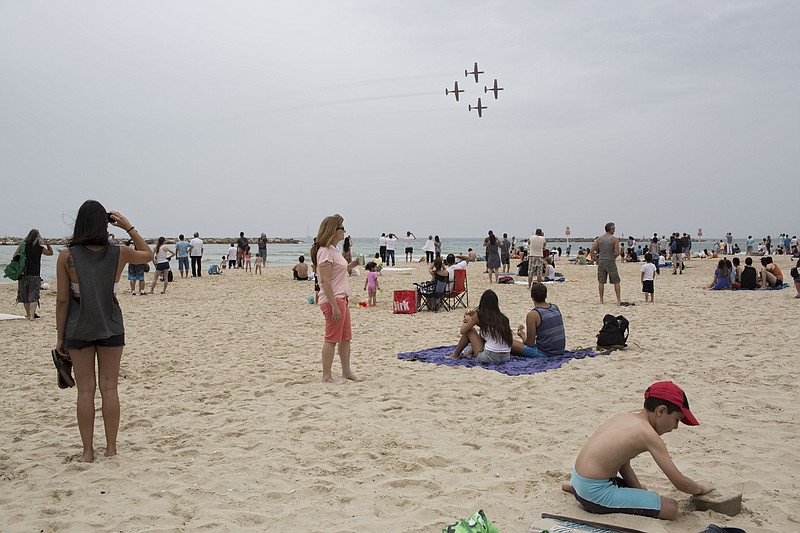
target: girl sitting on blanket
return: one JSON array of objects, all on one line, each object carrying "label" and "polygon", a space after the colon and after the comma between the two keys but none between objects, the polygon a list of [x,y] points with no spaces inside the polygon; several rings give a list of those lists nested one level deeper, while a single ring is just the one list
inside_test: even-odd
[{"label": "girl sitting on blanket", "polygon": [[476,356],[479,363],[502,364],[510,361],[510,352],[513,341],[513,333],[511,329],[509,319],[500,311],[498,298],[494,290],[486,290],[482,296],[478,308],[464,314],[463,324],[460,329],[461,337],[453,353],[448,358],[459,358],[467,345],[471,344],[471,351],[465,354],[468,357]]}]

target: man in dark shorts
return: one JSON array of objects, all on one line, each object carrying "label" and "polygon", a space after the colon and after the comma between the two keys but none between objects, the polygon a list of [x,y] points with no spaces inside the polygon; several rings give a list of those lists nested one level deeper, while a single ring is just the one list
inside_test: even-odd
[{"label": "man in dark shorts", "polygon": [[618,238],[614,236],[615,230],[615,225],[612,221],[605,225],[605,234],[599,237],[594,241],[589,250],[589,255],[597,263],[598,289],[601,305],[604,301],[604,285],[609,280],[614,287],[617,304],[621,303],[620,294],[620,278],[617,269],[616,258],[620,256],[621,248]]},{"label": "man in dark shorts", "polygon": [[244,268],[244,258],[246,249],[248,245],[248,241],[244,234],[244,232],[240,232],[240,236],[237,242],[237,249],[236,264],[237,268]]},{"label": "man in dark shorts", "polygon": [[[25,240],[26,244],[25,256],[27,261],[24,275],[19,278],[18,287],[17,302],[23,303],[26,313],[26,319],[33,320],[40,317],[35,312],[39,304],[41,283],[41,255],[53,256],[53,250],[50,244],[45,242],[37,229],[32,229]],[[18,254],[21,246],[18,246],[12,257]]]}]

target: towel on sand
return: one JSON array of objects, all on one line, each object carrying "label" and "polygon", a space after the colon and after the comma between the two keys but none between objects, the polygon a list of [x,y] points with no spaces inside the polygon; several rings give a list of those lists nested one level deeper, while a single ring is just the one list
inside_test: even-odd
[{"label": "towel on sand", "polygon": [[[414,352],[408,352],[398,353],[397,357],[402,360],[417,361],[449,366],[481,367],[486,369],[493,370],[512,376],[536,373],[558,368],[572,359],[581,359],[588,356],[593,357],[602,354],[591,350],[569,351],[560,356],[544,357],[531,357],[531,358],[512,356],[510,361],[504,364],[480,364],[473,358],[450,359],[445,357],[453,352],[455,345],[430,348]],[[601,352],[606,354],[611,352]]]}]

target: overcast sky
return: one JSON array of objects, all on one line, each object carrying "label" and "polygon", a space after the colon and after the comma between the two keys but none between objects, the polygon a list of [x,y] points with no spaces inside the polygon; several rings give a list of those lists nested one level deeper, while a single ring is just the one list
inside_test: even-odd
[{"label": "overcast sky", "polygon": [[[0,0],[0,234],[23,235],[33,226],[52,237],[69,235],[77,207],[89,197],[123,213],[147,236],[186,234],[295,236],[314,235],[324,215],[341,213],[349,233],[359,238],[412,229],[418,236],[480,237],[489,229],[524,236],[539,226],[549,235],[596,236],[608,220],[616,221],[619,234],[702,230],[705,236],[800,233],[800,2],[794,1],[421,1],[243,1],[239,0],[73,1]],[[463,75],[476,61],[483,72],[478,83]],[[444,93],[456,80],[464,91],[459,102]],[[496,78],[503,89],[496,100],[483,89]],[[480,97],[486,108],[481,119],[467,108]]]}]

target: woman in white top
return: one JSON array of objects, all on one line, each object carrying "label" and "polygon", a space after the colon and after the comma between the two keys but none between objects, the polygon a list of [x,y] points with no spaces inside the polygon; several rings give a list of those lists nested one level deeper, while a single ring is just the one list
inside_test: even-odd
[{"label": "woman in white top", "polygon": [[467,353],[467,357],[476,357],[479,363],[490,364],[502,364],[509,361],[513,342],[513,333],[511,329],[509,319],[499,310],[499,301],[495,292],[487,289],[482,295],[479,306],[476,310],[465,313],[463,323],[460,329],[461,337],[453,353],[448,358],[458,359],[466,346],[471,343],[472,348],[471,353]]},{"label": "woman in white top", "polygon": [[435,242],[432,235],[429,236],[422,249],[426,255],[426,264],[432,264],[435,258]]},{"label": "woman in white top", "polygon": [[155,249],[153,262],[155,266],[154,276],[149,293],[153,294],[155,286],[158,282],[160,276],[163,275],[163,289],[160,294],[165,294],[167,290],[170,266],[168,261],[175,256],[175,252],[169,247],[165,245],[165,239],[163,236],[158,239],[157,245]]}]

